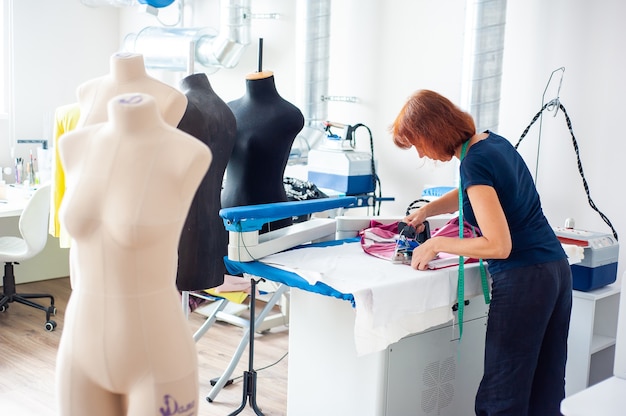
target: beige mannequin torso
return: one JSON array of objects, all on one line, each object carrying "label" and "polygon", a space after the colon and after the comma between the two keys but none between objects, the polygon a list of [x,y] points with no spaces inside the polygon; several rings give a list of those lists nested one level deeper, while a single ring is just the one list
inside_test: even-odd
[{"label": "beige mannequin torso", "polygon": [[155,100],[147,94],[126,94],[110,100],[108,108],[109,121],[69,132],[59,140],[59,151],[66,173],[67,190],[60,211],[60,218],[72,239],[70,256],[73,291],[68,304],[57,364],[57,382],[62,415],[174,415],[173,409],[188,409],[184,415],[197,415],[198,382],[195,344],[183,313],[178,292],[175,285],[178,242],[194,194],[211,161],[211,153],[207,146],[195,138],[165,123],[159,114]]},{"label": "beige mannequin torso", "polygon": [[110,58],[110,74],[85,82],[78,87],[77,95],[81,113],[77,128],[105,121],[107,120],[107,102],[115,96],[127,93],[146,93],[154,97],[160,112],[165,122],[175,127],[183,116],[186,108],[187,100],[184,94],[176,89],[150,76],[146,72],[142,55],[129,53],[117,53]]}]

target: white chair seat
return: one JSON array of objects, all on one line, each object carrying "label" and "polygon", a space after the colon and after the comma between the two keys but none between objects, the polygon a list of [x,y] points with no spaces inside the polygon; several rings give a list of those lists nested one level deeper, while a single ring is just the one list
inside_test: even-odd
[{"label": "white chair seat", "polygon": [[32,257],[29,252],[28,247],[25,241],[21,238],[10,236],[6,236],[4,237],[0,237],[0,262],[18,262]]},{"label": "white chair seat", "polygon": [[[49,331],[53,331],[57,323],[49,318],[57,312],[54,306],[54,298],[51,294],[37,293],[17,293],[14,270],[14,265],[34,257],[40,253],[46,245],[48,234],[48,224],[50,208],[50,184],[42,185],[42,186],[34,192],[21,213],[18,225],[20,236],[6,236],[0,237],[0,262],[4,263],[3,289],[0,295],[0,312],[6,312],[10,303],[16,302],[45,311],[46,315],[45,329]],[[44,306],[32,300],[46,298],[50,299],[50,306]]]}]

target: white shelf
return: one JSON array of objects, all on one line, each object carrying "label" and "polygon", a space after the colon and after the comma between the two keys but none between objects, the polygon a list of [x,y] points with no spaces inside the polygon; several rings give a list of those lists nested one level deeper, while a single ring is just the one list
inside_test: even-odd
[{"label": "white shelf", "polygon": [[620,284],[612,284],[589,292],[573,291],[573,300],[568,343],[568,357],[566,367],[566,396],[569,396],[587,388],[591,384],[605,379],[611,376],[614,359],[614,347],[616,343],[617,319],[619,306]]},{"label": "white shelf", "polygon": [[599,335],[595,334],[597,335],[593,335],[592,341],[591,343],[590,354],[594,354],[605,349],[615,345],[615,338],[606,336]]},{"label": "white shelf", "polygon": [[597,301],[605,298],[612,295],[620,293],[620,286],[614,283],[588,292],[573,290],[573,297],[577,298],[590,300]]}]

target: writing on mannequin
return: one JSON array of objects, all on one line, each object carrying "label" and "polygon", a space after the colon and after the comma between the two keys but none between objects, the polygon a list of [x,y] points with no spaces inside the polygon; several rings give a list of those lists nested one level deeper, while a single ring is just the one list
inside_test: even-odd
[{"label": "writing on mannequin", "polygon": [[[226,169],[226,178],[221,196],[222,208],[288,201],[282,180],[293,141],[304,125],[304,116],[298,108],[281,97],[276,89],[273,71],[262,71],[250,74],[246,78],[246,93],[240,98],[228,103],[234,114],[237,121],[237,135],[234,148]],[[272,223],[270,228],[279,228],[292,224],[291,218]]]},{"label": "writing on mannequin", "polygon": [[67,189],[60,211],[60,219],[71,237],[70,266],[73,288],[66,310],[64,326],[57,357],[57,395],[61,416],[103,415],[197,415],[198,380],[197,355],[191,332],[180,305],[180,297],[175,285],[179,240],[191,201],[211,162],[212,156],[208,147],[194,137],[168,124],[160,114],[156,101],[151,95],[135,93],[115,96],[107,104],[107,121],[71,131],[59,139],[59,152],[66,174]]}]

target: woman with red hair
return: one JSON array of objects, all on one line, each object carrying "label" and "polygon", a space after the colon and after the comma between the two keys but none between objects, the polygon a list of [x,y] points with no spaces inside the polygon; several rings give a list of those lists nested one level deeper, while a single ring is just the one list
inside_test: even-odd
[{"label": "woman with red hair", "polygon": [[564,385],[567,344],[572,298],[572,278],[566,254],[543,213],[539,196],[525,162],[508,140],[490,131],[477,132],[472,117],[440,94],[427,90],[420,90],[411,96],[401,110],[391,128],[394,143],[403,149],[415,148],[419,156],[441,161],[448,161],[455,157],[460,160],[461,199],[456,189],[412,212],[403,221],[421,230],[424,221],[431,216],[461,210],[466,221],[480,228],[482,235],[476,238],[434,237],[413,250],[411,267],[422,271],[441,252],[486,259],[492,280],[492,297],[488,318],[485,351],[484,373],[476,396],[475,411],[477,415],[538,416],[560,415],[560,403],[565,395]]}]

